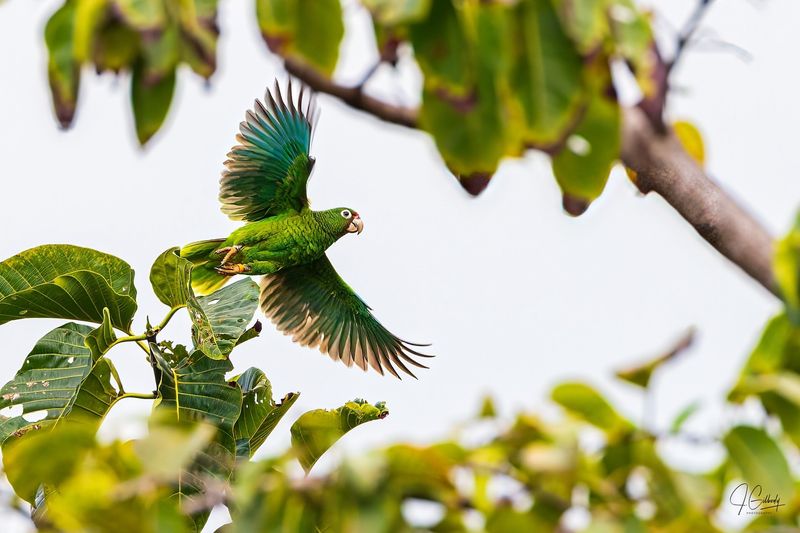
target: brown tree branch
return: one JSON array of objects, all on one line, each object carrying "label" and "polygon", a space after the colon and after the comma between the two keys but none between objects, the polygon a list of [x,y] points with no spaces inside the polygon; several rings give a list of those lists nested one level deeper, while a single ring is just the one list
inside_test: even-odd
[{"label": "brown tree branch", "polygon": [[[657,192],[713,247],[777,297],[777,291],[772,271],[773,239],[760,223],[742,208],[697,165],[670,131],[658,132],[640,108],[629,108],[623,112],[623,132],[621,157],[624,164],[637,172],[636,186],[644,193]],[[392,105],[365,94],[360,87],[346,87],[303,65],[287,60],[285,69],[316,91],[334,96],[352,108],[366,112],[381,120],[410,128],[418,128],[418,111],[414,109]]]},{"label": "brown tree branch", "polygon": [[642,193],[657,192],[710,244],[773,294],[778,295],[772,270],[773,239],[763,226],[712,180],[687,153],[672,132],[661,134],[657,133],[643,112],[637,108],[625,109],[623,123],[622,156],[623,163],[637,173],[636,184]]}]

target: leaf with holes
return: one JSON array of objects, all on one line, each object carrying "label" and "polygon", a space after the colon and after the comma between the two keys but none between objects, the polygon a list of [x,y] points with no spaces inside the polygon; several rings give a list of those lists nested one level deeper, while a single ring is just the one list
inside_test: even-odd
[{"label": "leaf with holes", "polygon": [[228,356],[247,329],[258,305],[259,290],[257,285],[252,279],[246,278],[225,287],[205,297],[192,297],[188,303],[188,308],[193,324],[193,339],[196,347],[209,357],[215,359],[222,359]]},{"label": "leaf with holes", "polygon": [[263,443],[278,423],[299,397],[299,393],[288,393],[281,401],[276,403],[273,398],[271,384],[262,371],[251,367],[242,374],[232,379],[241,387],[243,398],[241,412],[233,428],[236,442],[236,457],[245,458],[251,457]]},{"label": "leaf with holes", "polygon": [[113,256],[90,249],[67,245],[44,245],[23,252],[0,263],[0,324],[23,318],[58,318],[103,323],[104,308],[108,309],[112,326],[128,332],[137,307],[133,269],[125,262]]},{"label": "leaf with holes", "polygon": [[333,410],[316,409],[305,413],[299,417],[291,427],[291,434],[292,448],[306,474],[323,454],[350,430],[364,423],[384,418],[390,413],[382,401],[372,406],[364,400],[357,399]]},{"label": "leaf with holes", "polygon": [[0,389],[0,409],[21,406],[22,415],[3,419],[0,423],[0,441],[4,442],[12,435],[19,436],[27,432],[51,426],[60,420],[79,421],[98,426],[117,396],[117,391],[111,386],[112,363],[105,359],[95,360],[85,341],[94,331],[91,327],[73,323],[67,323],[51,331],[38,341],[13,379]]}]

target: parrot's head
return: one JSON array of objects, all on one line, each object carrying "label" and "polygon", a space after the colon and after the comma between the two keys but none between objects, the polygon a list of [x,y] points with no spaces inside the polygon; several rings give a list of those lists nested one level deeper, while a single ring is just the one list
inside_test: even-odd
[{"label": "parrot's head", "polygon": [[331,209],[326,212],[327,217],[332,225],[341,231],[342,235],[349,233],[355,233],[359,234],[363,231],[364,225],[358,213],[353,209],[345,207],[341,207],[339,208]]}]

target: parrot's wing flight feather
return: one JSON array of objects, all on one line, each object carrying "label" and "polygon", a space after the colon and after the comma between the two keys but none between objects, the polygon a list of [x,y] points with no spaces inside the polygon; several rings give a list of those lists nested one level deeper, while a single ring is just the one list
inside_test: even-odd
[{"label": "parrot's wing flight feather", "polygon": [[342,360],[348,367],[354,363],[365,371],[368,365],[383,375],[385,369],[398,378],[396,367],[415,378],[405,363],[422,368],[428,368],[417,361],[413,357],[431,357],[415,350],[412,346],[424,346],[407,342],[395,336],[377,321],[370,309],[337,273],[327,257],[323,256],[312,263],[286,268],[276,273],[264,277],[261,283],[260,305],[263,311],[279,329],[301,345],[315,347],[335,360]]},{"label": "parrot's wing flight feather", "polygon": [[295,103],[290,79],[287,90],[287,97],[285,101],[277,82],[273,93],[267,90],[263,103],[256,99],[253,110],[247,111],[245,121],[240,123],[240,132],[237,136],[238,143],[229,153],[220,183],[220,200],[222,204],[222,211],[234,220],[254,221],[289,211],[299,211],[308,204],[306,185],[315,161],[309,155],[312,133],[317,113],[314,95],[302,85]]}]

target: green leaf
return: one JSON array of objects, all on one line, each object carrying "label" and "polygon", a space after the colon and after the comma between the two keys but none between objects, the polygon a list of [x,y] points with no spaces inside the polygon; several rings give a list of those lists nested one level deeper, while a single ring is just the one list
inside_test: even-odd
[{"label": "green leaf", "polygon": [[107,308],[103,308],[103,320],[99,327],[94,330],[87,335],[85,341],[86,346],[91,350],[92,357],[95,361],[105,354],[117,340],[111,321],[110,314]]},{"label": "green leaf", "polygon": [[146,144],[149,140],[161,127],[168,113],[174,92],[176,77],[174,69],[159,79],[149,81],[144,73],[144,68],[142,64],[138,64],[134,69],[131,81],[131,100],[137,137],[141,145]]},{"label": "green leaf", "polygon": [[795,493],[794,482],[787,461],[780,449],[773,439],[763,429],[747,426],[738,426],[731,429],[723,439],[731,459],[738,468],[743,478],[750,486],[761,485],[764,491],[778,496],[785,501],[791,501]]},{"label": "green leaf", "polygon": [[320,409],[307,412],[300,416],[291,428],[292,449],[307,474],[320,457],[337,441],[352,429],[364,423],[385,418],[389,413],[382,401],[372,406],[363,400],[357,399],[333,410]]},{"label": "green leaf", "polygon": [[618,414],[608,402],[594,389],[586,384],[575,382],[568,382],[557,385],[553,390],[551,396],[553,400],[575,416],[595,426],[608,432],[623,430],[629,427],[630,423]]},{"label": "green leaf", "polygon": [[111,323],[118,329],[128,331],[136,308],[136,290],[133,283],[134,272],[128,264],[113,256],[90,249],[67,245],[45,245],[25,251],[0,263],[0,324],[23,318],[57,318],[81,320],[100,323],[104,320],[104,307],[109,309]]},{"label": "green leaf", "polygon": [[220,359],[225,358],[237,344],[257,335],[261,329],[254,327],[248,330],[248,325],[253,316],[258,305],[259,290],[257,284],[249,278],[238,281],[204,297],[196,297],[191,288],[192,263],[179,256],[179,248],[171,248],[162,253],[153,264],[150,274],[150,280],[154,291],[160,300],[173,309],[187,306],[193,325],[193,338],[196,346],[211,358]]},{"label": "green leaf", "polygon": [[389,26],[393,26],[415,22],[422,20],[426,18],[431,8],[432,0],[362,0],[362,4],[370,11],[374,20],[381,25]]},{"label": "green leaf", "polygon": [[92,58],[98,72],[111,71],[117,73],[133,64],[139,53],[140,45],[140,35],[119,21],[113,21],[100,28],[95,36],[92,51]]},{"label": "green leaf", "polygon": [[50,18],[45,28],[45,41],[48,52],[48,75],[52,98],[56,116],[62,128],[66,128],[71,125],[76,109],[80,77],[80,63],[75,53],[74,41],[76,8],[77,0],[66,1]]},{"label": "green leaf", "polygon": [[207,79],[216,71],[216,52],[218,32],[216,18],[217,0],[207,0],[202,2],[182,2],[178,4],[179,13],[178,18],[180,25],[180,56],[192,69],[195,73]]},{"label": "green leaf", "polygon": [[572,43],[562,30],[555,11],[548,0],[522,0],[518,6],[515,18],[517,41],[520,48],[511,83],[522,110],[525,121],[524,141],[529,145],[548,147],[562,140],[579,111],[584,91],[582,75],[583,61]]},{"label": "green leaf", "polygon": [[786,305],[788,315],[794,324],[800,324],[800,284],[798,280],[800,276],[800,213],[799,213],[791,230],[781,239],[777,243],[773,260],[773,266],[777,283],[782,297]]},{"label": "green leaf", "polygon": [[236,446],[237,457],[250,458],[263,443],[278,423],[299,397],[299,393],[288,393],[280,402],[276,403],[273,398],[271,384],[262,371],[256,368],[250,368],[242,374],[232,379],[241,387],[243,396],[241,412],[233,428]]},{"label": "green leaf", "polygon": [[179,256],[179,248],[175,247],[163,252],[152,265],[149,278],[154,292],[160,301],[171,308],[177,308],[185,306],[194,296],[191,287],[191,281],[192,263]]},{"label": "green leaf", "polygon": [[156,409],[166,410],[174,414],[176,421],[204,421],[212,424],[219,429],[219,439],[232,454],[235,449],[235,440],[233,434],[233,426],[240,413],[242,402],[242,391],[236,383],[229,383],[225,378],[225,374],[233,369],[232,363],[227,359],[217,360],[206,357],[199,349],[188,353],[184,347],[178,346],[171,352],[162,350],[159,346],[151,342],[150,347],[161,374]]},{"label": "green leaf", "polygon": [[193,337],[196,347],[203,351],[209,358],[220,359],[227,357],[243,335],[258,306],[259,287],[252,279],[246,278],[222,288],[207,296],[189,299],[188,309],[193,322]]},{"label": "green leaf", "polygon": [[256,0],[256,14],[263,38],[272,51],[286,58],[296,60],[313,67],[326,75],[331,75],[337,64],[340,44],[344,34],[343,15],[339,0]]},{"label": "green leaf", "polygon": [[[104,359],[96,360],[85,343],[93,332],[91,327],[73,323],[68,323],[51,331],[38,341],[13,379],[0,389],[0,409],[20,405],[24,415],[3,419],[0,423],[0,442],[4,442],[12,435],[19,436],[30,431],[48,427],[61,420],[81,421],[96,429],[117,396],[117,392],[111,385],[112,363]],[[32,413],[41,413],[45,416],[35,421],[28,421],[24,416]]]},{"label": "green leaf", "polygon": [[94,432],[82,426],[66,425],[50,432],[34,432],[12,442],[3,449],[3,463],[5,474],[17,495],[32,504],[35,502],[37,490],[43,484],[52,485],[56,487],[71,476],[87,452],[95,446]]},{"label": "green leaf", "polygon": [[[583,117],[575,130],[567,139],[564,147],[553,158],[553,171],[560,187],[565,194],[589,203],[602,193],[612,168],[620,154],[621,140],[621,111],[615,98],[607,94],[605,87],[598,87],[588,104]],[[600,76],[610,84],[610,76],[607,72]],[[603,69],[608,67],[603,63]]]},{"label": "green leaf", "polygon": [[563,28],[576,44],[583,55],[587,55],[599,47],[610,32],[609,24],[606,15],[610,2],[606,0],[554,0],[554,4]]}]

